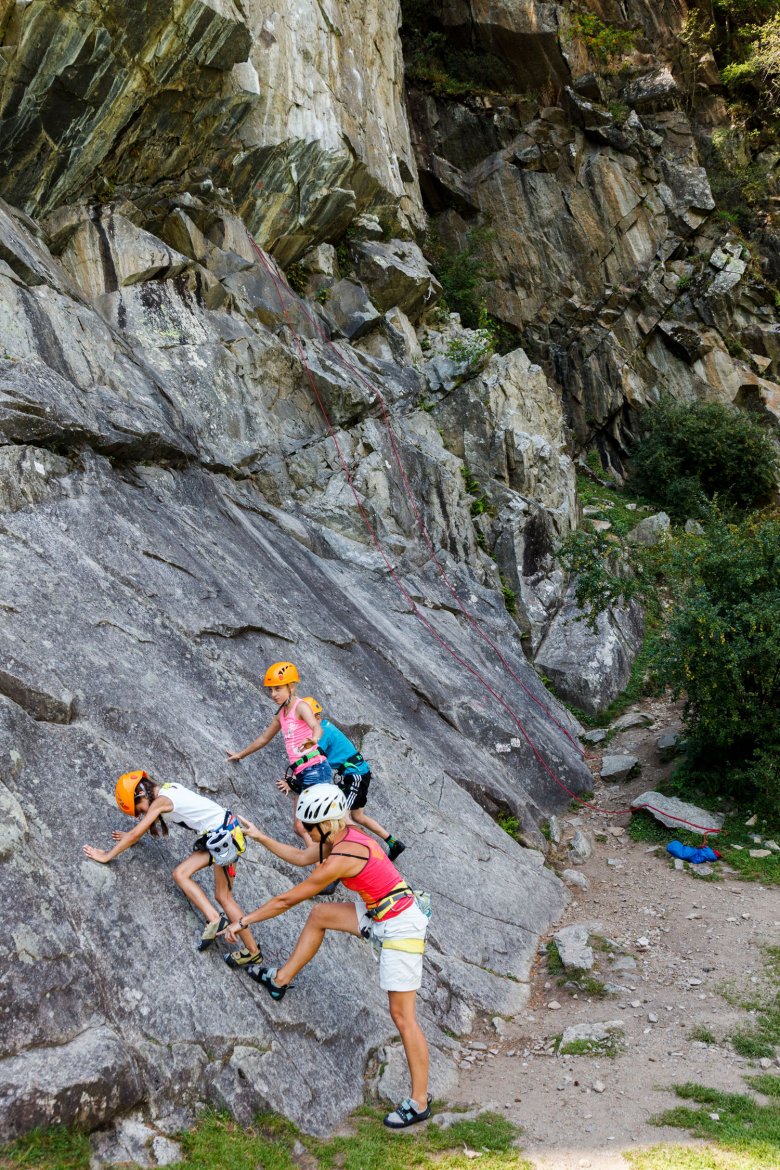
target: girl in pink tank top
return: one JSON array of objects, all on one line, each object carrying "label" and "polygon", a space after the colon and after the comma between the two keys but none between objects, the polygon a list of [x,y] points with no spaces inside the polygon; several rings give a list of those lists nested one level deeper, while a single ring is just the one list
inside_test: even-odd
[{"label": "girl in pink tank top", "polygon": [[[279,732],[283,733],[289,764],[285,777],[277,781],[277,789],[286,794],[296,794],[313,784],[330,783],[331,771],[326,759],[316,746],[322,732],[308,703],[296,696],[295,689],[299,679],[298,669],[291,662],[279,662],[271,665],[265,673],[264,684],[278,709],[269,725],[259,737],[245,748],[235,752],[227,751],[227,759],[232,762],[238,762],[267,745]],[[294,814],[293,829],[307,844],[311,844],[311,838]]]}]

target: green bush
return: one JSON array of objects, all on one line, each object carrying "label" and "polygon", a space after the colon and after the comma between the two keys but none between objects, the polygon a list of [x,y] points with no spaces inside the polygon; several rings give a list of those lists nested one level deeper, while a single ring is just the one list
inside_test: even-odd
[{"label": "green bush", "polygon": [[690,779],[709,790],[730,793],[744,799],[757,799],[776,819],[780,794],[780,518],[751,517],[734,525],[717,516],[710,519],[704,537],[678,541],[672,549],[667,571],[674,602],[653,663],[659,679],[677,695],[686,695],[687,752],[685,768]]},{"label": "green bush", "polygon": [[495,238],[495,231],[485,226],[471,229],[468,233],[464,248],[453,248],[444,238],[435,225],[428,234],[425,250],[434,272],[442,286],[443,297],[449,310],[460,314],[461,322],[466,328],[477,329],[484,325],[484,305],[481,294],[486,284],[493,276],[485,257],[486,245]]},{"label": "green bush", "polygon": [[718,498],[719,506],[742,514],[768,501],[777,483],[778,467],[776,448],[758,422],[740,410],[716,403],[677,403],[666,401],[647,414],[647,434],[633,450],[629,480],[630,488],[665,508],[674,519],[703,518],[708,514],[708,501]]}]

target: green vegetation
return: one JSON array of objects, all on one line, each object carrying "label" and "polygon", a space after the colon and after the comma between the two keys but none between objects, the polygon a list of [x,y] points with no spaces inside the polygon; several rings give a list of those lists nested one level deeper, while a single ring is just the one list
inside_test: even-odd
[{"label": "green vegetation", "polygon": [[520,824],[517,817],[505,812],[501,812],[495,818],[496,824],[511,837],[518,839],[520,830]]},{"label": "green vegetation", "polygon": [[592,1039],[580,1039],[572,1041],[564,1045],[559,1042],[557,1051],[561,1055],[588,1055],[614,1058],[623,1050],[624,1044],[619,1034],[612,1032],[607,1039],[599,1041]]},{"label": "green vegetation", "polygon": [[693,1028],[689,1034],[688,1039],[691,1041],[696,1041],[707,1044],[713,1044],[717,1041],[713,1032],[704,1026],[700,1025]]},{"label": "green vegetation", "polygon": [[[293,1124],[275,1115],[260,1115],[252,1126],[241,1126],[224,1114],[208,1112],[193,1130],[181,1136],[184,1157],[172,1170],[258,1170],[295,1170],[300,1163],[293,1156],[293,1147],[297,1140],[303,1144],[315,1170],[411,1170],[431,1162],[442,1170],[466,1170],[471,1165],[466,1150],[480,1150],[480,1170],[532,1170],[514,1146],[519,1131],[508,1120],[488,1112],[473,1120],[459,1121],[442,1131],[433,1123],[398,1137],[381,1124],[381,1111],[364,1107],[353,1117],[354,1133],[321,1140],[299,1133]],[[0,1149],[0,1170],[89,1170],[89,1144],[86,1136],[62,1128],[30,1135]]]},{"label": "green vegetation", "polygon": [[[558,559],[576,578],[576,598],[592,628],[603,610],[635,599],[644,604],[650,631],[632,681],[632,694],[668,688],[675,698],[684,695],[687,751],[675,777],[685,796],[695,792],[728,795],[743,807],[750,805],[776,825],[780,823],[780,513],[750,511],[765,501],[777,484],[778,464],[775,445],[755,421],[738,411],[713,404],[663,404],[650,414],[648,433],[635,450],[628,485],[680,519],[696,514],[704,522],[699,533],[675,532],[651,549],[625,543],[620,535],[636,517],[615,507],[602,510],[614,527],[609,533],[580,530],[562,543]],[[601,500],[619,493],[580,479],[584,499]],[[760,867],[763,875],[772,871],[772,864]],[[741,858],[733,868],[748,868]]]},{"label": "green vegetation", "polygon": [[466,491],[475,498],[471,506],[471,515],[475,518],[484,514],[495,515],[495,507],[484,492],[480,483],[473,475],[465,464],[461,470]]},{"label": "green vegetation", "polygon": [[780,947],[771,947],[767,949],[768,963],[768,985],[763,995],[754,1001],[747,1002],[743,1006],[756,1012],[755,1023],[749,1028],[740,1029],[734,1033],[730,1039],[733,1046],[739,1055],[752,1059],[759,1059],[763,1057],[773,1057],[777,1048],[780,1044]]},{"label": "green vegetation", "polygon": [[593,13],[575,13],[570,18],[573,32],[583,43],[596,60],[608,69],[617,68],[621,58],[631,53],[636,45],[636,32],[610,23],[606,23]]},{"label": "green vegetation", "polygon": [[515,591],[507,584],[502,574],[500,574],[501,588],[502,596],[504,601],[505,607],[510,615],[515,616],[517,611],[517,599]]},{"label": "green vegetation", "polygon": [[308,276],[302,265],[296,263],[291,265],[285,272],[286,279],[289,286],[295,294],[302,297],[305,293],[308,281]]},{"label": "green vegetation", "polygon": [[435,224],[429,232],[425,245],[425,252],[435,274],[442,286],[444,300],[448,310],[459,313],[463,327],[474,329],[485,327],[482,293],[488,281],[494,277],[488,264],[487,245],[495,239],[496,231],[486,226],[473,228],[468,232],[464,247],[456,248],[451,240],[445,239],[440,224]]},{"label": "green vegetation", "polygon": [[[682,1106],[666,1111],[654,1119],[657,1125],[683,1127],[697,1137],[714,1140],[720,1148],[745,1155],[749,1160],[739,1163],[732,1160],[711,1163],[715,1166],[734,1170],[742,1164],[746,1170],[764,1170],[777,1164],[780,1141],[780,1106],[774,1101],[764,1106],[748,1095],[723,1093],[698,1084],[687,1083],[673,1088],[677,1096],[696,1103],[700,1108]],[[635,1166],[649,1170],[654,1164],[634,1161]],[[665,1162],[655,1162],[661,1168]]]},{"label": "green vegetation", "polygon": [[[559,987],[570,984],[580,993],[592,998],[605,998],[608,993],[603,983],[588,972],[567,972],[561,960],[559,951],[554,939],[546,943],[547,968],[550,975],[555,978]],[[597,1050],[613,1056],[617,1050],[615,1045],[606,1047],[602,1046]],[[563,1052],[570,1052],[569,1046],[567,1047]]]},{"label": "green vegetation", "polygon": [[511,93],[515,87],[512,72],[505,61],[483,48],[475,38],[469,45],[454,40],[449,30],[437,20],[432,7],[426,0],[401,0],[402,17],[401,36],[407,80],[441,97],[458,98],[490,93]]},{"label": "green vegetation", "polygon": [[717,497],[721,511],[727,507],[740,515],[767,502],[777,482],[778,464],[776,448],[759,423],[740,410],[717,403],[682,403],[664,401],[646,414],[647,432],[632,453],[629,486],[633,492],[661,505],[677,521],[693,518],[706,518],[710,501]]}]

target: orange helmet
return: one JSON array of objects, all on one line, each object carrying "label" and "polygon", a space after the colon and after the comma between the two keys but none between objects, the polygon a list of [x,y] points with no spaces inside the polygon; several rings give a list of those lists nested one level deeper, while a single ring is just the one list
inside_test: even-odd
[{"label": "orange helmet", "polygon": [[303,697],[303,701],[309,704],[315,716],[319,715],[322,712],[323,708],[317,700],[311,696]]},{"label": "orange helmet", "polygon": [[148,779],[147,773],[143,770],[136,770],[122,774],[117,781],[115,789],[115,796],[119,808],[128,815],[135,816],[135,794],[138,784],[144,779]]},{"label": "orange helmet", "polygon": [[299,681],[299,674],[295,665],[289,662],[282,661],[273,664],[267,668],[264,678],[264,686],[268,687],[284,685],[297,682]]}]

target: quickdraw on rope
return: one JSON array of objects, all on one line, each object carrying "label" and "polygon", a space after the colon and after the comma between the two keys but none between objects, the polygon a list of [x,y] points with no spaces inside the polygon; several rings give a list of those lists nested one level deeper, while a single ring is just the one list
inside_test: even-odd
[{"label": "quickdraw on rope", "polygon": [[[525,693],[566,737],[584,758],[585,752],[581,745],[518,676],[494,642],[463,604],[439,559],[414,497],[398,450],[386,401],[378,386],[368,379],[332,341],[308,307],[279,277],[274,267],[247,229],[247,237],[260,262],[272,280],[286,324],[291,334],[329,435],[333,442],[346,479],[365,527],[388,571],[413,613],[433,637],[461,667],[468,671],[503,708],[517,726],[536,759],[554,783],[585,809],[605,815],[623,815],[633,812],[632,808],[607,809],[584,800],[562,782],[543,757],[515,710],[483,677],[473,665],[459,655],[420,610],[396,572],[370,521],[356,487],[307,360],[303,344],[288,312],[283,290],[287,290],[323,342],[335,355],[338,361],[367,387],[379,404],[395,461],[398,467],[407,499],[435,565],[460,611],[480,638],[488,644],[511,676]],[[663,815],[705,835],[722,831],[693,823],[647,804],[642,807]]]}]

